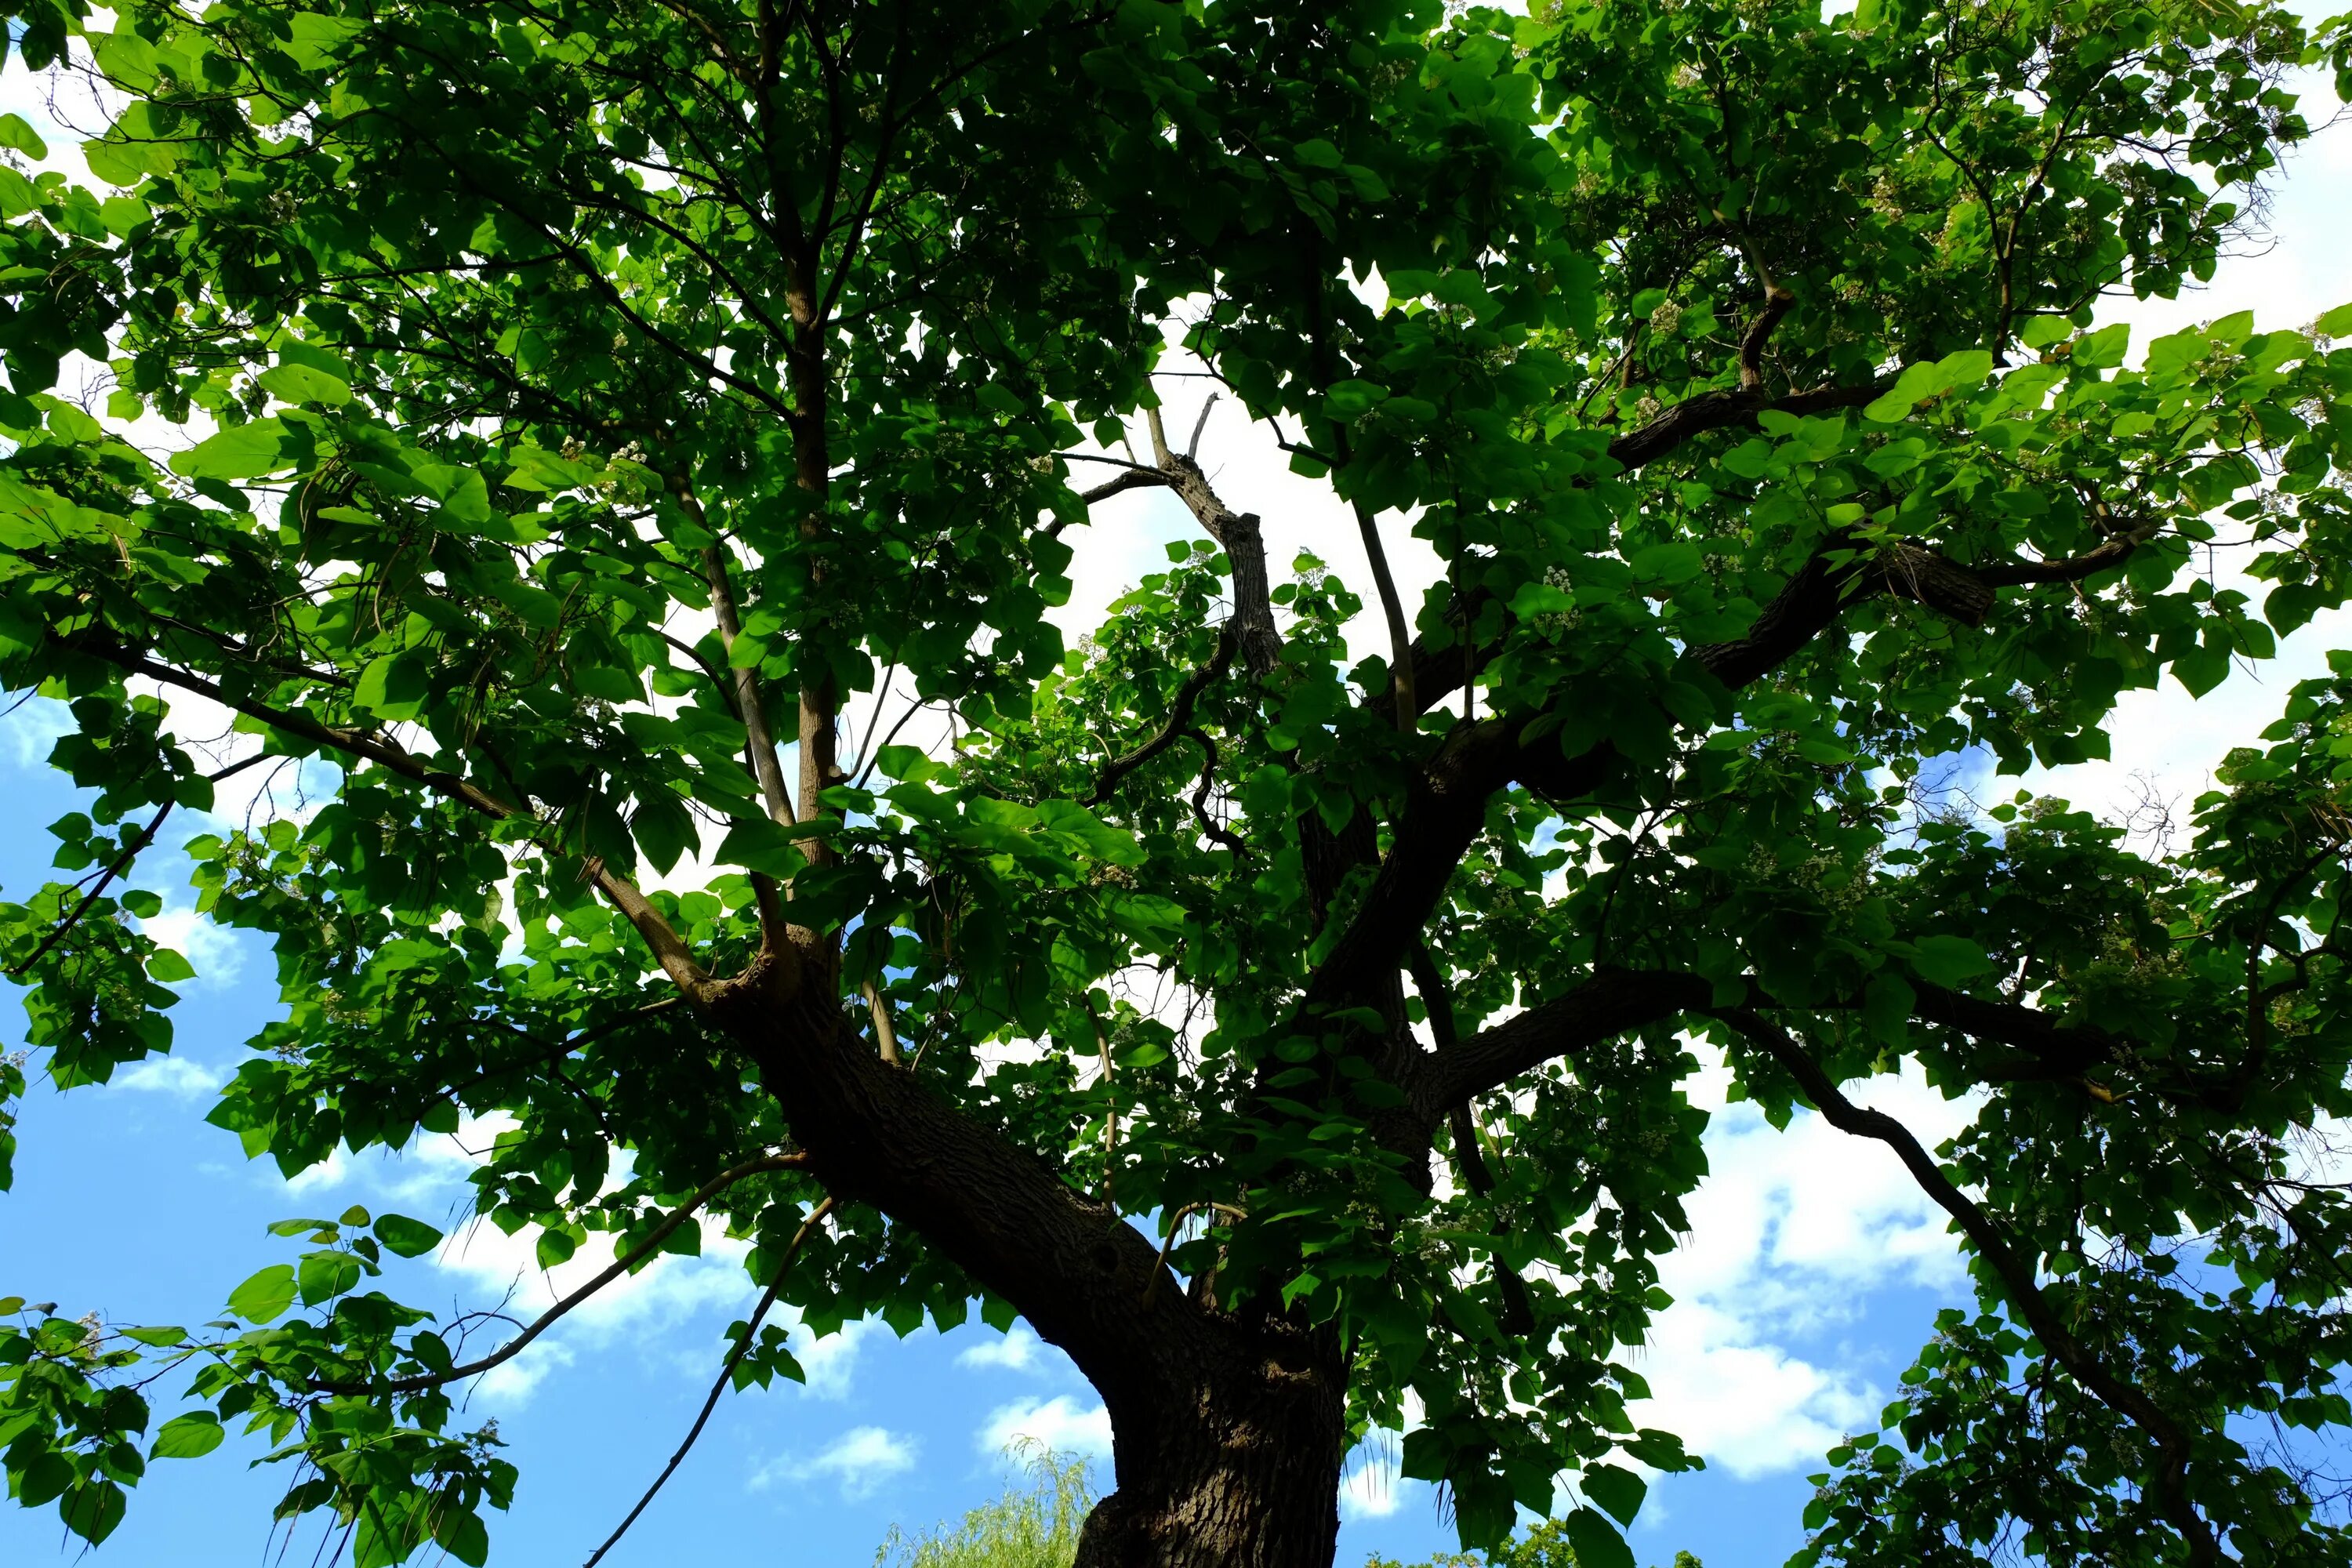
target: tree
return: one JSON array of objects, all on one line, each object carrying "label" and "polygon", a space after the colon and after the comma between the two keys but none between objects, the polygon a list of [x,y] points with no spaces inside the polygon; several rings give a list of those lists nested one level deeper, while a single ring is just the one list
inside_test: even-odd
[{"label": "tree", "polygon": [[[1626,1417],[1639,1342],[1704,1156],[1682,1082],[1707,1049],[1778,1121],[1801,1104],[1895,1151],[1960,1234],[1975,1275],[1875,1433],[1841,1447],[1808,1514],[1810,1563],[2333,1563],[2348,1536],[2305,1460],[2344,1424],[2346,1203],[2306,1154],[2351,1104],[2344,948],[2352,665],[2295,689],[2264,750],[2234,753],[2168,855],[2058,801],[1939,809],[1937,761],[1978,747],[2006,769],[2102,756],[2118,693],[2172,677],[2200,694],[2346,596],[2352,312],[2259,331],[2245,312],[2129,351],[2097,305],[2205,279],[2305,126],[2284,73],[2346,54],[2345,31],[2228,0],[1870,0],[1831,21],[1798,0],[1567,0],[1528,18],[1435,5],[852,0],[125,1],[99,32],[75,0],[23,0],[19,54],[101,79],[111,122],[84,151],[97,185],[0,172],[8,289],[0,675],[70,709],[54,759],[93,801],[56,827],[68,874],[5,910],[40,1070],[68,1089],[166,1047],[181,958],[134,929],[152,894],[110,891],[175,809],[205,809],[226,773],[303,761],[332,784],[320,810],[194,839],[204,909],[274,943],[285,1005],[209,1118],[285,1170],[501,1114],[478,1208],[554,1262],[604,1234],[618,1273],[723,1222],[764,1291],[712,1390],[795,1372],[765,1311],[783,1300],[815,1323],[1025,1319],[1092,1379],[1116,1430],[1116,1487],[1087,1520],[1080,1563],[1326,1565],[1350,1445],[1404,1426],[1403,1469],[1444,1484],[1470,1547],[1573,1488],[1559,1530],[1586,1568],[1624,1568],[1643,1479],[1696,1461]],[[279,1227],[308,1249],[261,1268],[204,1331],[26,1315],[0,1339],[0,1427],[12,1493],[101,1540],[143,1467],[257,1430],[295,1461],[285,1517],[324,1510],[367,1565],[438,1547],[477,1564],[517,1473],[448,1392],[546,1325],[486,1350],[371,1281],[437,1232],[358,1211]],[[1310,560],[1278,585],[1249,496],[1223,494],[1159,416],[1169,335],[1354,511],[1370,574],[1350,587]],[[1046,619],[1095,506],[1139,487],[1171,489],[1204,535],[1073,648]],[[1933,1152],[1845,1086],[1908,1065],[1973,1109],[1969,1130]],[[948,715],[951,744],[844,727],[860,698]],[[111,367],[110,425],[54,390],[70,355]],[[1386,553],[1408,526],[1445,575],[1408,605]]]},{"label": "tree", "polygon": [[910,1542],[895,1528],[876,1557],[877,1568],[1068,1568],[1075,1557],[1084,1520],[1095,1499],[1087,1461],[1066,1459],[1049,1451],[1032,1448],[1025,1456],[1029,1484],[1026,1489],[1010,1488],[995,1501],[969,1511],[953,1532],[941,1527]]},{"label": "tree", "polygon": [[[1443,1554],[1423,1564],[1406,1565],[1374,1557],[1365,1568],[1579,1568],[1579,1557],[1559,1521],[1540,1521],[1520,1535],[1484,1554]],[[1669,1568],[1704,1568],[1699,1560],[1688,1552],[1677,1552]]]}]

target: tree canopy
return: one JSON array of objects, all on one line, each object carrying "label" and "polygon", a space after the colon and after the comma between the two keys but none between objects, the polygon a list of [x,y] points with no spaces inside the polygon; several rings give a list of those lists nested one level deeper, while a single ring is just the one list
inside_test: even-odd
[{"label": "tree canopy", "polygon": [[[1555,0],[1525,16],[1421,1],[999,0],[17,0],[15,51],[101,84],[86,183],[0,167],[0,682],[70,711],[53,759],[91,803],[55,826],[62,878],[0,908],[0,966],[25,986],[31,1056],[0,1064],[0,1097],[91,1083],[168,1047],[182,957],[141,933],[131,863],[235,771],[309,762],[322,801],[193,840],[203,910],[271,944],[283,1004],[209,1119],[285,1171],[491,1119],[477,1209],[553,1263],[609,1241],[614,1277],[718,1224],[746,1238],[762,1309],[731,1335],[714,1392],[797,1372],[766,1311],[782,1300],[814,1325],[1027,1321],[1093,1380],[1114,1422],[1116,1487],[1087,1519],[1081,1563],[1328,1564],[1343,1458],[1368,1432],[1402,1429],[1404,1472],[1444,1483],[1469,1547],[1548,1512],[1585,1568],[1623,1568],[1644,1477],[1696,1461],[1628,1416],[1640,1344],[1705,1157],[1685,1080],[1720,1052],[1742,1098],[1887,1143],[1953,1222],[1973,1272],[1874,1432],[1829,1456],[1804,1563],[2336,1564],[2352,1538],[2310,1457],[2343,1432],[2350,1211],[2313,1153],[2352,1105],[2352,955],[2332,938],[2352,858],[2352,654],[2294,694],[2161,853],[2057,799],[1956,810],[1926,787],[1957,752],[2014,770],[2104,756],[2119,694],[2170,679],[2204,694],[2352,584],[2352,306],[2306,324],[2233,315],[2137,346],[2098,308],[2208,279],[2305,125],[2288,73],[2348,66],[2344,27],[2221,0]],[[358,1211],[298,1221],[207,1327],[92,1325],[62,1308],[0,1327],[0,1441],[12,1495],[102,1541],[145,1467],[257,1432],[289,1466],[281,1517],[322,1514],[365,1568],[437,1550],[478,1565],[519,1472],[451,1392],[521,1344],[401,1302],[392,1264],[441,1240],[420,1220]],[[1158,414],[1181,354],[1353,511],[1366,575],[1267,560],[1261,519]],[[1075,646],[1046,618],[1103,504],[1146,486],[1180,498],[1201,530]],[[1969,1108],[1968,1130],[1932,1151],[1848,1087],[1908,1068]],[[1415,604],[1387,563],[1408,530],[1444,567]],[[110,373],[102,411],[59,391],[73,364]]]}]

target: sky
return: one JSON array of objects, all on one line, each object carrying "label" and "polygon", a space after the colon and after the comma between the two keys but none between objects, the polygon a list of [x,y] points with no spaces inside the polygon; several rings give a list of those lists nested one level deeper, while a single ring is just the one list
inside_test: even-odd
[{"label": "sky", "polygon": [[[1721,1075],[1706,1071],[1689,1087],[1713,1116],[1689,1241],[1664,1265],[1671,1306],[1632,1361],[1656,1394],[1635,1418],[1681,1433],[1709,1469],[1657,1482],[1633,1533],[1640,1561],[1661,1565],[1688,1549],[1714,1568],[1779,1563],[1802,1542],[1798,1517],[1823,1451],[1845,1433],[1872,1427],[1939,1307],[1967,1294],[1945,1225],[1881,1145],[1843,1136],[1806,1112],[1777,1132],[1748,1107],[1723,1105]],[[151,851],[136,878],[167,900],[147,930],[193,960],[173,1052],[66,1096],[36,1086],[22,1108],[16,1187],[0,1197],[0,1289],[126,1323],[200,1322],[254,1269],[293,1255],[264,1227],[291,1215],[333,1216],[353,1203],[454,1226],[467,1194],[467,1149],[496,1130],[469,1126],[393,1157],[339,1158],[289,1183],[201,1120],[208,1100],[275,1009],[270,957],[250,935],[214,931],[192,916],[184,858]],[[1024,1438],[1100,1460],[1108,1453],[1101,1405],[1065,1359],[1024,1328],[894,1334],[876,1322],[814,1344],[795,1331],[809,1382],[734,1395],[611,1563],[866,1564],[894,1525],[917,1532],[995,1495],[1013,1473],[1006,1447]],[[469,1391],[471,1411],[495,1422],[524,1475],[513,1512],[492,1520],[493,1563],[504,1568],[579,1564],[626,1511],[684,1435],[724,1352],[724,1333],[754,1297],[733,1250],[714,1237],[698,1258],[669,1258],[599,1298]],[[1988,802],[2022,785],[2119,816],[2141,790],[2192,798],[2227,749],[2252,739],[2351,626],[2331,615],[2284,642],[2276,662],[2242,670],[2200,703],[2176,685],[2124,698],[2108,763],[2002,780],[1970,763],[1964,781]],[[2261,326],[2300,325],[2352,297],[2352,127],[2336,127],[2296,157],[2276,192],[2268,242],[2228,260],[2205,292],[2114,309],[2138,340],[2252,305]],[[206,1460],[156,1462],[99,1565],[307,1563],[320,1542],[315,1526],[273,1536],[268,1511],[288,1479],[233,1443]],[[1207,424],[1201,457],[1228,504],[1262,514],[1276,570],[1308,548],[1353,583],[1365,578],[1352,517],[1287,469],[1269,434],[1222,405]],[[604,1261],[588,1249],[549,1279],[519,1241],[483,1227],[394,1270],[385,1288],[420,1306],[536,1310]],[[37,700],[0,721],[0,897],[21,898],[47,878],[47,822],[85,804],[43,761],[61,716]],[[1108,502],[1074,540],[1076,594],[1055,616],[1073,639],[1192,526],[1172,497],[1141,490]],[[1360,1455],[1344,1497],[1339,1563],[1419,1558],[1453,1543],[1433,1489],[1392,1476],[1392,1442]],[[1888,1079],[1856,1097],[1900,1116],[1932,1147],[1966,1116],[1913,1079]],[[0,1563],[28,1565],[79,1557],[54,1515],[0,1507]],[[0,71],[0,107],[22,112],[72,157],[18,59]],[[1386,543],[1409,594],[1435,577],[1435,560],[1395,527]],[[1202,384],[1178,381],[1169,392],[1171,430],[1190,431]],[[24,1023],[13,991],[0,984],[0,1051],[22,1042]],[[213,826],[186,815],[165,845]],[[2315,121],[2333,103],[2315,80]],[[299,810],[284,791],[261,809]]]}]

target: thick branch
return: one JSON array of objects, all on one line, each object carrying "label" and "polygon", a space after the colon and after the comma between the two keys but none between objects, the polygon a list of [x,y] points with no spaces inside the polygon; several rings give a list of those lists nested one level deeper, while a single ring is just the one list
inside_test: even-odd
[{"label": "thick branch", "polygon": [[1225,552],[1233,573],[1234,605],[1229,624],[1237,637],[1244,666],[1253,677],[1262,678],[1280,664],[1281,646],[1271,608],[1270,586],[1259,520],[1255,513],[1234,513],[1216,494],[1201,468],[1190,454],[1179,454],[1171,449],[1158,409],[1146,411],[1158,469],[1203,529]]},{"label": "thick branch", "polygon": [[1632,1029],[1712,1005],[1712,983],[1692,973],[1603,970],[1570,991],[1426,1058],[1407,1089],[1410,1105],[1423,1125],[1433,1127],[1450,1110],[1557,1057],[1570,1055]]},{"label": "thick branch", "polygon": [[[758,669],[734,664],[734,650],[741,633],[741,622],[724,546],[715,541],[701,552],[702,574],[709,591],[721,641],[728,653],[739,713],[747,730],[748,745],[764,801],[772,819],[785,826],[796,822],[794,805],[782,771],[778,751],[770,728]],[[693,506],[698,522],[709,529],[698,505]]]},{"label": "thick branch", "polygon": [[951,1101],[921,1075],[887,1068],[838,1006],[805,989],[780,1001],[740,992],[719,1005],[716,1018],[751,1056],[813,1163],[813,1173],[844,1203],[862,1203],[919,1232],[979,1284],[1011,1302],[1044,1340],[1066,1351],[1103,1396],[1116,1427],[1126,1432],[1187,1418],[1203,1370],[1242,1358],[1262,1367],[1273,1345],[1304,1346],[1307,1333],[1276,1321],[1242,1324],[1204,1310],[1180,1290],[1147,1289],[1164,1271],[1154,1247],[1106,1204],[1075,1189],[1060,1173]]},{"label": "thick branch", "polygon": [[2127,1055],[2124,1045],[2112,1035],[2094,1025],[2063,1025],[2040,1010],[2021,1005],[1977,997],[1915,979],[1909,982],[1916,997],[1915,1016],[1923,1021],[1953,1028],[1978,1039],[1990,1041],[2029,1053],[2064,1076],[2074,1076],[2094,1068],[2116,1062]]},{"label": "thick branch", "polygon": [[1763,307],[1744,335],[1739,348],[1739,375],[1741,390],[1759,395],[1763,386],[1762,354],[1773,331],[1795,302],[1794,296],[1787,288],[1775,285],[1767,289]]},{"label": "thick branch", "polygon": [[[1416,779],[1396,824],[1392,845],[1349,929],[1310,984],[1307,1000],[1312,1008],[1358,1005],[1380,977],[1388,974],[1434,910],[1454,868],[1484,826],[1487,797],[1516,778],[1552,800],[1571,800],[1594,789],[1620,764],[1617,752],[1606,742],[1574,757],[1564,757],[1549,735],[1522,747],[1523,718],[1458,724]],[[1878,593],[1912,599],[1966,625],[1978,625],[1994,603],[1994,594],[1969,572],[1926,550],[1906,544],[1866,554],[1843,535],[1832,535],[1764,610],[1748,636],[1732,642],[1695,647],[1690,653],[1727,688],[1740,689],[1777,668],[1812,640],[1857,598]]]},{"label": "thick branch", "polygon": [[1821,388],[1772,400],[1749,388],[1724,389],[1695,395],[1665,408],[1644,424],[1614,438],[1608,448],[1610,457],[1630,470],[1661,458],[1701,434],[1721,428],[1754,428],[1759,414],[1769,408],[1799,416],[1861,406],[1875,399],[1885,389],[1885,382],[1875,382],[1855,386]]}]

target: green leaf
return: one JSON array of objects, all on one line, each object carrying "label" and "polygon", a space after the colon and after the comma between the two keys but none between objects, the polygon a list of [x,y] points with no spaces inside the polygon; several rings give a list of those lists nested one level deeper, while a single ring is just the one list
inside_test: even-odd
[{"label": "green leaf", "polygon": [[2076,339],[2070,357],[2074,365],[2094,369],[2111,368],[2121,364],[2128,353],[2130,329],[2127,323],[2117,323]]},{"label": "green leaf", "polygon": [[450,1555],[469,1568],[483,1568],[488,1555],[489,1544],[487,1528],[478,1514],[470,1510],[446,1507],[436,1515],[433,1527],[433,1540]]},{"label": "green leaf", "polygon": [[127,1497],[122,1488],[111,1479],[85,1480],[69,1489],[59,1501],[58,1511],[68,1530],[92,1545],[102,1543],[121,1521],[127,1510]]},{"label": "green leaf", "polygon": [[217,1415],[209,1410],[190,1412],[171,1419],[160,1428],[151,1450],[151,1458],[197,1458],[208,1454],[221,1446],[226,1435]]},{"label": "green leaf", "polygon": [[158,948],[146,956],[146,968],[149,977],[160,984],[176,984],[194,979],[196,973],[186,958],[173,949]]},{"label": "green leaf", "polygon": [[541,1232],[536,1244],[536,1256],[539,1267],[544,1269],[551,1269],[569,1260],[577,1249],[577,1242],[568,1232],[550,1229]]},{"label": "green leaf", "polygon": [[1634,1557],[1623,1536],[1607,1518],[1591,1508],[1580,1508],[1562,1521],[1563,1530],[1576,1553],[1577,1568],[1634,1568]]},{"label": "green leaf", "polygon": [[1980,947],[1966,939],[1948,935],[1933,935],[1917,938],[1914,943],[1913,965],[1921,977],[1931,984],[1947,987],[1958,987],[1977,975],[1990,972],[1992,965]]},{"label": "green leaf", "polygon": [[258,375],[257,383],[278,400],[290,404],[312,403],[333,405],[348,403],[352,395],[347,381],[308,365],[283,363]]},{"label": "green leaf", "polygon": [[26,1463],[16,1478],[16,1500],[26,1508],[37,1507],[60,1496],[78,1480],[78,1471],[65,1456],[52,1452],[38,1452]]},{"label": "green leaf", "polygon": [[340,1250],[320,1250],[309,1253],[302,1258],[298,1268],[298,1285],[303,1305],[318,1307],[350,1290],[358,1283],[363,1272],[358,1258]]},{"label": "green leaf", "polygon": [[1366,412],[1389,396],[1389,389],[1376,383],[1361,380],[1345,380],[1335,383],[1325,391],[1327,405],[1333,417],[1344,419],[1353,418]]},{"label": "green leaf", "polygon": [[1864,406],[1862,412],[1865,419],[1880,423],[1895,423],[1907,416],[1916,404],[1943,389],[1944,384],[1937,366],[1932,363],[1916,363],[1906,367],[1889,390]]},{"label": "green leaf", "polygon": [[257,1325],[272,1322],[291,1306],[298,1293],[293,1266],[280,1264],[265,1268],[247,1279],[231,1292],[226,1302],[230,1313]]},{"label": "green leaf", "polygon": [[440,1246],[444,1233],[428,1224],[397,1214],[385,1214],[377,1217],[373,1227],[374,1236],[390,1250],[402,1258],[416,1258]]},{"label": "green leaf", "polygon": [[1633,1524],[1646,1495],[1647,1482],[1633,1472],[1615,1466],[1599,1465],[1587,1468],[1582,1473],[1580,1484],[1585,1494],[1622,1523],[1629,1527]]},{"label": "green leaf", "polygon": [[190,478],[234,480],[270,475],[290,466],[293,459],[285,453],[286,429],[276,418],[263,418],[218,432],[189,450],[174,454],[169,462],[173,471]]},{"label": "green leaf", "polygon": [[766,874],[781,881],[791,880],[808,862],[791,834],[771,819],[740,819],[732,825],[719,844],[715,858],[721,864],[740,866]]},{"label": "green leaf", "polygon": [[0,113],[0,145],[21,153],[37,161],[46,160],[47,156],[47,145],[26,120],[13,112]]},{"label": "green leaf", "polygon": [[698,847],[699,833],[693,815],[676,795],[657,791],[640,798],[630,824],[637,843],[656,870],[666,875],[675,868],[687,852]]}]

